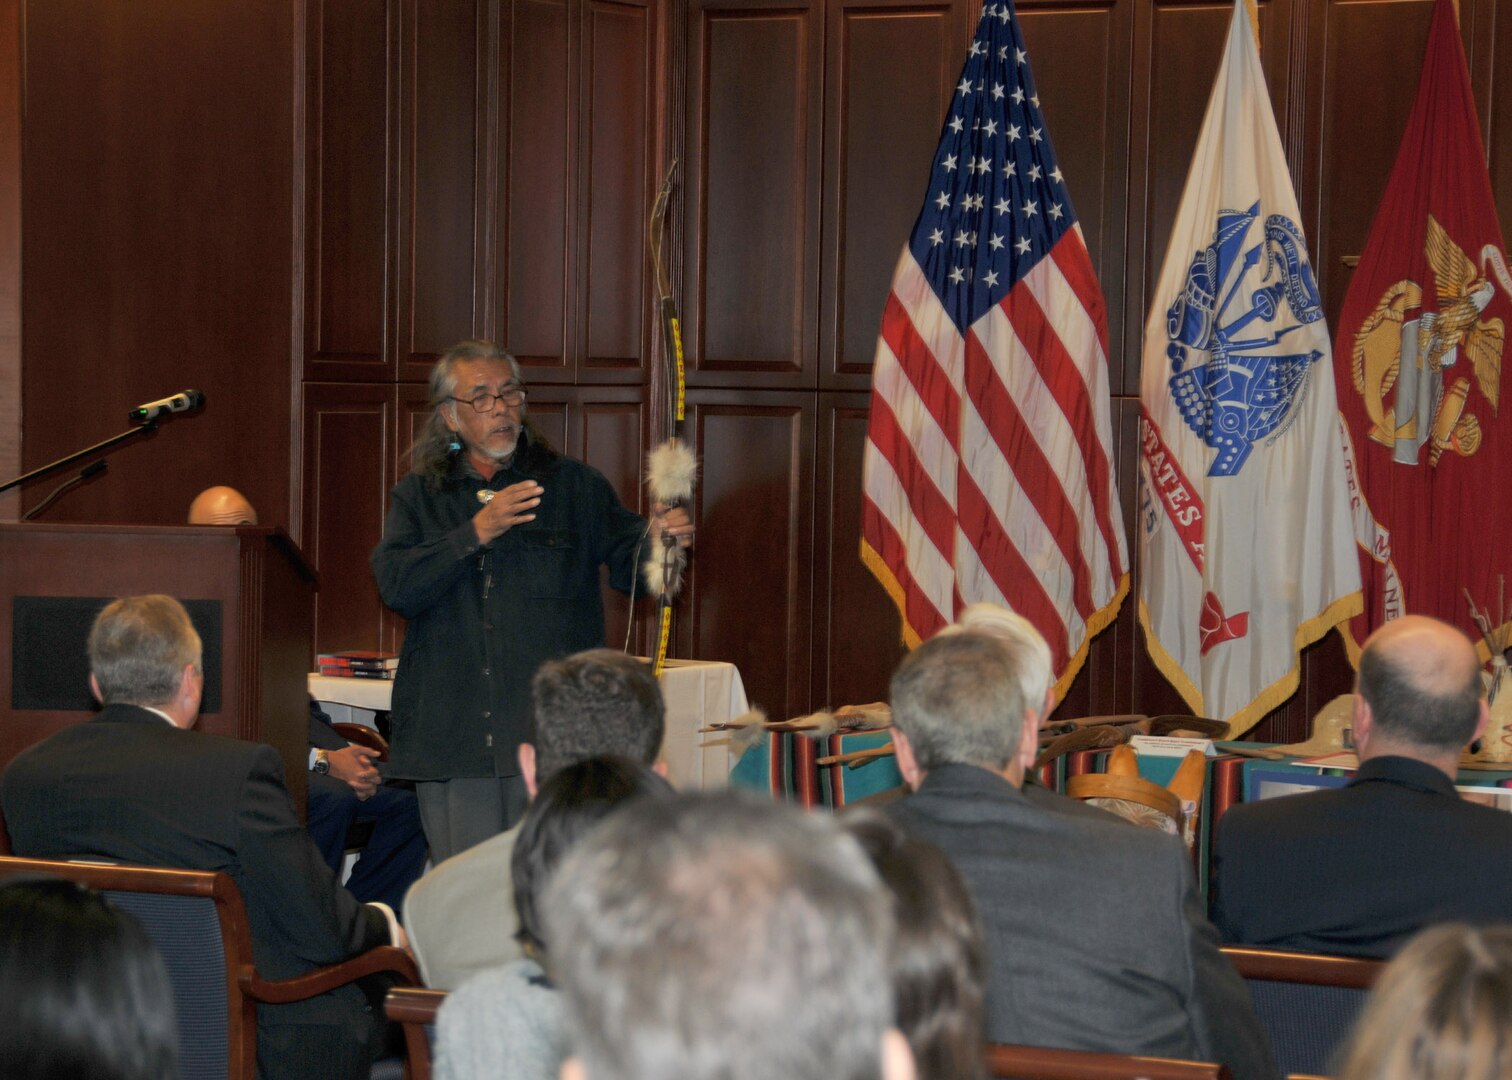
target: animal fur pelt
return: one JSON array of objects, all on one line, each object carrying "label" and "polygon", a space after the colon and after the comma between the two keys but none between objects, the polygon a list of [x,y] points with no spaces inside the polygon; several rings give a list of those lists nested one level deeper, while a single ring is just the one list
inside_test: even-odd
[{"label": "animal fur pelt", "polygon": [[[688,503],[691,499],[698,468],[697,458],[686,445],[673,437],[652,450],[648,457],[648,490],[654,502],[666,506]],[[676,544],[664,544],[661,549],[649,551],[643,566],[644,576],[651,594],[671,599],[679,593],[687,558],[685,550]]]}]

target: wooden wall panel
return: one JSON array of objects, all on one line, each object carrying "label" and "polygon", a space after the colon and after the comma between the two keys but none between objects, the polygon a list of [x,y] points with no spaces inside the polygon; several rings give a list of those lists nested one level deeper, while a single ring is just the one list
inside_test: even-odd
[{"label": "wooden wall panel", "polygon": [[[649,513],[649,500],[644,497],[642,481],[642,449],[645,444],[647,409],[637,388],[591,388],[580,391],[565,451],[602,472],[627,507],[640,513]],[[603,589],[606,617],[606,643],[613,648],[625,648],[631,617],[630,597],[609,587],[605,569]],[[628,635],[630,650],[645,655],[654,647],[649,616],[654,615],[654,604],[642,595],[637,599],[636,610],[643,619],[640,635]],[[649,551],[649,547],[640,553],[643,562]]]},{"label": "wooden wall panel", "polygon": [[498,172],[502,186],[498,256],[505,271],[499,284],[499,338],[530,371],[531,381],[569,377],[571,301],[576,292],[571,248],[577,209],[570,181],[576,170],[578,44],[571,6],[562,0],[513,0],[505,6],[507,21],[500,64],[501,159]]},{"label": "wooden wall panel", "polygon": [[691,267],[685,305],[690,384],[706,385],[814,386],[817,349],[820,123],[822,12],[814,7],[735,5],[714,0],[690,5],[690,153],[686,266]]},{"label": "wooden wall panel", "polygon": [[585,379],[602,374],[617,376],[620,381],[639,381],[643,376],[642,359],[650,354],[649,309],[646,275],[646,219],[653,193],[648,151],[652,144],[652,9],[646,4],[595,0],[585,5],[587,69],[584,80],[583,229],[585,233],[582,287],[585,325],[583,358],[578,373]]},{"label": "wooden wall panel", "polygon": [[529,420],[539,433],[552,445],[558,448],[568,445],[569,427],[569,399],[572,392],[570,388],[542,387],[533,389],[529,407]]},{"label": "wooden wall panel", "polygon": [[697,547],[682,601],[676,655],[732,661],[740,668],[749,700],[775,717],[797,715],[809,706],[812,638],[810,606],[813,523],[814,395],[801,393],[690,391],[690,437],[703,468],[696,497]]},{"label": "wooden wall panel", "polygon": [[481,7],[477,2],[428,3],[423,0],[408,0],[406,41],[413,47],[406,57],[402,119],[404,169],[401,175],[401,220],[398,237],[401,254],[400,301],[397,306],[403,375],[424,378],[435,357],[459,340],[481,333],[479,310],[483,265],[482,224],[479,211],[480,133],[486,123],[479,83],[485,70],[480,61]]},{"label": "wooden wall panel", "polygon": [[642,491],[643,450],[646,440],[646,408],[637,389],[596,388],[583,391],[578,410],[578,421],[573,427],[565,452],[591,465],[604,474],[627,507],[642,513],[650,506]]},{"label": "wooden wall panel", "polygon": [[[175,419],[152,437],[111,453],[109,471],[48,509],[43,520],[170,524],[182,522],[193,495],[210,484],[236,482],[275,524],[289,522],[290,480],[294,107],[293,22],[287,5],[231,5],[210,16],[195,0],[151,0],[125,5],[103,0],[36,0],[24,11],[24,68],[5,77],[24,78],[24,150],[19,177],[24,250],[21,254],[23,465],[31,469],[126,429],[127,409],[191,386],[207,392],[204,415]],[[35,505],[62,477],[29,485],[24,504]]]},{"label": "wooden wall panel", "polygon": [[[22,472],[21,276],[20,272],[22,209],[21,172],[22,132],[22,0],[0,0],[0,480],[9,480]],[[0,496],[0,521],[15,521],[20,514],[20,492],[13,490]]]},{"label": "wooden wall panel", "polygon": [[[533,385],[532,415],[552,439],[603,468],[628,499],[638,498],[652,330],[642,232],[649,200],[675,146],[684,158],[669,231],[680,255],[694,416],[689,431],[705,458],[698,544],[674,653],[735,659],[756,699],[779,714],[878,694],[897,657],[896,618],[855,555],[866,380],[886,285],[922,195],[922,178],[977,9],[961,0],[391,0],[205,4],[197,0],[28,0],[11,81],[22,130],[8,144],[0,90],[0,154],[18,149],[20,223],[7,236],[0,167],[0,397],[5,397],[5,282],[18,279],[25,334],[18,375],[24,467],[121,429],[127,407],[194,384],[209,392],[209,408],[113,455],[110,472],[48,511],[49,520],[177,521],[199,487],[236,482],[271,521],[290,523],[323,564],[322,644],[397,644],[402,622],[377,608],[365,561],[415,422],[427,415],[420,380],[430,356],[464,334],[493,334],[523,356]],[[1133,513],[1139,338],[1230,13],[1214,0],[1023,0],[1019,7],[1054,140],[1112,306],[1115,455],[1126,517]],[[1386,177],[1419,66],[1428,0],[1266,0],[1261,48],[1330,317],[1349,280],[1340,258],[1357,253]],[[1512,23],[1494,0],[1462,0],[1462,23],[1500,211],[1512,214]],[[1132,599],[1095,647],[1066,707],[1087,711],[1180,707],[1143,652]],[[1331,641],[1306,653],[1303,693],[1258,730],[1290,737],[1347,677]]]},{"label": "wooden wall panel", "polygon": [[963,2],[922,4],[909,0],[882,3],[842,0],[830,6],[826,30],[824,235],[821,273],[820,386],[858,390],[868,389],[881,316],[893,272],[924,198],[932,157],[952,95],[971,6]]},{"label": "wooden wall panel", "polygon": [[391,384],[311,383],[305,386],[303,415],[305,534],[301,548],[320,576],[314,633],[316,651],[379,648],[383,643],[386,614],[367,560],[382,534],[382,522],[394,476],[391,465],[397,428],[397,389]]},{"label": "wooden wall panel", "polygon": [[309,0],[306,60],[308,74],[305,212],[306,244],[305,374],[307,378],[372,380],[392,376],[391,356],[394,259],[390,170],[398,131],[392,122],[398,82],[397,26],[400,0],[356,5],[324,0]]},{"label": "wooden wall panel", "polygon": [[[1416,90],[1433,5],[1430,0],[1398,0],[1330,4],[1320,24],[1324,62],[1313,77],[1320,82],[1314,98],[1321,104],[1321,136],[1318,147],[1322,205],[1328,208],[1317,231],[1309,233],[1327,318],[1334,325],[1352,274],[1342,259],[1360,255],[1392,168]],[[1402,78],[1361,78],[1361,72],[1403,72]]]},{"label": "wooden wall panel", "polygon": [[[1494,78],[1483,76],[1484,82],[1489,83],[1492,91],[1488,105],[1480,116],[1487,141],[1488,159],[1504,240],[1512,230],[1512,76],[1507,69],[1512,60],[1512,19],[1504,10],[1499,18],[1493,19],[1488,33],[1484,34],[1486,50],[1499,61]],[[1491,0],[1490,13],[1496,14],[1495,0]]]},{"label": "wooden wall panel", "polygon": [[896,607],[859,558],[862,454],[869,410],[869,394],[819,394],[815,477],[812,494],[815,518],[814,562],[813,675],[808,709],[885,700],[892,672],[905,653]]}]

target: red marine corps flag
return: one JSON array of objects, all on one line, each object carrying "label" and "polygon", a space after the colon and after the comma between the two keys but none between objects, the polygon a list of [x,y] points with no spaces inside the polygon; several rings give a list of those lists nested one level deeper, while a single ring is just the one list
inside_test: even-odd
[{"label": "red marine corps flag", "polygon": [[1030,619],[1049,643],[1060,695],[1083,663],[1089,640],[1112,620],[1128,587],[1127,548],[1112,475],[1105,307],[1091,261],[1051,145],[1013,6],[1003,0],[986,4],[937,148],[926,199],[895,273],[877,348],[863,479],[862,558],[898,605],[909,646],[931,636],[971,602],[991,600]]},{"label": "red marine corps flag", "polygon": [[1465,601],[1466,588],[1480,605],[1498,609],[1498,575],[1512,573],[1512,431],[1500,408],[1500,378],[1512,288],[1460,37],[1451,0],[1437,0],[1418,91],[1386,191],[1343,304],[1334,351],[1341,416],[1355,466],[1349,484],[1365,588],[1365,611],[1350,624],[1352,656],[1369,631],[1405,612],[1431,615],[1456,624],[1479,640]]}]

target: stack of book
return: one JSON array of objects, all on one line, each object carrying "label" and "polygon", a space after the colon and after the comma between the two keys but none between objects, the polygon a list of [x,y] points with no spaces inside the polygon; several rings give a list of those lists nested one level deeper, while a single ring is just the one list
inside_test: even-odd
[{"label": "stack of book", "polygon": [[347,651],[318,654],[318,673],[323,676],[351,677],[377,679],[393,679],[399,662],[397,654],[364,650]]}]

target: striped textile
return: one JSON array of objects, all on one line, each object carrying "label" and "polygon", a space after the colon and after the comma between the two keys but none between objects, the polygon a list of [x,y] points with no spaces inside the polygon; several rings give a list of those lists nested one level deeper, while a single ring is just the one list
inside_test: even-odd
[{"label": "striped textile", "polygon": [[1105,305],[1049,138],[1013,6],[1005,0],[986,5],[936,150],[928,195],[896,269],[878,343],[863,478],[862,558],[898,605],[909,646],[928,638],[972,601],[1000,603],[1029,618],[1049,643],[1062,694],[1084,661],[1089,639],[1113,620],[1128,586],[1127,546],[1112,475]]}]

